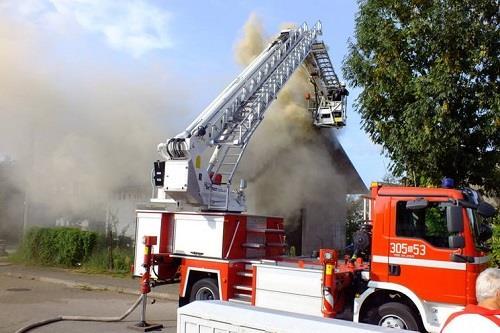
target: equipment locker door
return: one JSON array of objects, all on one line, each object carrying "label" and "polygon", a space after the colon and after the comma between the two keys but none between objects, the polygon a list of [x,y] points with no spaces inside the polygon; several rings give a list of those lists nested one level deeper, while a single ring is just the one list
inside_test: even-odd
[{"label": "equipment locker door", "polygon": [[391,203],[391,211],[393,216],[391,218],[388,257],[389,273],[388,280],[406,287],[413,291],[418,297],[426,301],[459,304],[465,304],[466,264],[452,261],[451,256],[457,249],[450,249],[448,243],[448,232],[446,222],[446,209],[443,204],[443,198],[432,199],[427,197],[429,204],[426,208],[415,210],[406,209],[407,200],[403,198],[392,198]]}]

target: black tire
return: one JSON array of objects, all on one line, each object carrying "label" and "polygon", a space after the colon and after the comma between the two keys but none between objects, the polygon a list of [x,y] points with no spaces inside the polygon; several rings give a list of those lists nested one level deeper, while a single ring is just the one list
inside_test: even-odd
[{"label": "black tire", "polygon": [[205,278],[196,282],[191,289],[190,293],[189,302],[192,302],[198,300],[219,300],[219,288],[216,281],[210,278]]},{"label": "black tire", "polygon": [[420,331],[422,326],[418,314],[405,304],[400,303],[396,302],[391,302],[383,305],[379,307],[376,316],[372,316],[371,323],[379,326],[403,329],[408,330]]},{"label": "black tire", "polygon": [[187,297],[179,297],[178,303],[178,307],[181,307],[185,305],[189,304],[189,298]]}]

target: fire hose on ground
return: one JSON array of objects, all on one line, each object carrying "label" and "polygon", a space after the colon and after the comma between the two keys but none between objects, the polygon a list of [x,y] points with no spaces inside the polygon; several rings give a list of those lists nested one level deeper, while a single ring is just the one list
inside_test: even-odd
[{"label": "fire hose on ground", "polygon": [[27,332],[34,328],[57,322],[62,321],[84,321],[107,322],[116,322],[121,321],[130,315],[134,311],[144,298],[144,295],[141,295],[135,302],[122,316],[118,317],[103,317],[81,316],[60,316],[36,322],[26,326],[16,331],[16,333],[22,333]]},{"label": "fire hose on ground", "polygon": [[147,298],[147,294],[151,291],[150,278],[150,271],[153,261],[152,248],[157,242],[157,237],[151,236],[145,236],[144,241],[145,247],[143,267],[146,269],[141,279],[141,295],[127,311],[122,315],[118,317],[105,317],[83,316],[60,316],[35,322],[28,325],[17,330],[15,333],[23,333],[35,328],[57,322],[62,321],[82,321],[105,322],[118,322],[123,320],[129,316],[138,306],[142,301],[142,309],[140,322],[136,324],[134,328],[144,329],[145,328],[159,328],[163,327],[162,325],[148,324],[145,317]]}]

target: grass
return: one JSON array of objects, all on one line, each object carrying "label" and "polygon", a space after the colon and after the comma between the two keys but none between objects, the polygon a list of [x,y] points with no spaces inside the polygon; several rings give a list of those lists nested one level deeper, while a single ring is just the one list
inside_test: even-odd
[{"label": "grass", "polygon": [[132,248],[113,248],[111,256],[107,248],[100,248],[94,252],[90,258],[85,262],[82,265],[77,271],[80,272],[92,274],[106,274],[118,277],[128,277],[131,275],[130,270],[132,263],[133,265],[134,249]]}]

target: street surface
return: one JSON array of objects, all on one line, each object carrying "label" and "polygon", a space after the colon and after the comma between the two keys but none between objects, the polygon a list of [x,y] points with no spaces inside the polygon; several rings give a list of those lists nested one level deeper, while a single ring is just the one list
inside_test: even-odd
[{"label": "street surface", "polygon": [[[72,288],[59,284],[43,282],[36,280],[22,279],[11,276],[0,275],[0,332],[10,333],[29,323],[62,315],[115,316],[121,316],[137,299],[137,295],[132,295],[102,290],[90,290],[84,287],[79,288]],[[140,317],[140,305],[124,322],[114,323],[72,322],[59,322],[29,331],[34,333],[65,332],[83,333],[92,332],[135,332],[127,327],[137,322]],[[147,312],[147,320],[156,323],[161,323],[165,327],[162,332],[176,332],[176,318],[177,302],[159,299],[152,305],[150,297]]]}]

